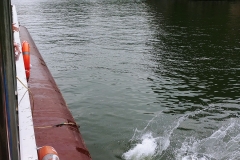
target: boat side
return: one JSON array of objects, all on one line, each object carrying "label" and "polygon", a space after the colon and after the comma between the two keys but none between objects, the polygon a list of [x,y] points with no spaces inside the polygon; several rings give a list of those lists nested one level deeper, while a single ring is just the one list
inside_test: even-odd
[{"label": "boat side", "polygon": [[[18,110],[19,130],[19,137],[20,151],[20,155],[21,159],[32,159],[36,160],[38,159],[37,150],[35,139],[35,135],[33,125],[32,112],[30,103],[28,86],[25,71],[23,57],[23,55],[17,52],[15,53],[16,61],[16,70],[17,80]],[[12,13],[13,23],[15,27],[19,28],[19,25],[17,15],[16,8],[13,4],[12,9]],[[14,31],[13,36],[14,34],[14,42],[18,44],[20,50],[21,46],[19,32],[20,31]]]},{"label": "boat side", "polygon": [[30,96],[35,134],[36,141],[37,147],[46,146],[46,145],[51,146],[55,148],[61,160],[68,160],[72,159],[85,160],[91,160],[90,154],[86,146],[80,133],[79,128],[74,119],[67,106],[65,101],[50,72],[47,66],[37,48],[31,36],[26,28],[20,25],[20,36],[21,42],[26,41],[30,44],[30,57],[32,66],[30,72],[30,77],[28,83],[30,90]]}]

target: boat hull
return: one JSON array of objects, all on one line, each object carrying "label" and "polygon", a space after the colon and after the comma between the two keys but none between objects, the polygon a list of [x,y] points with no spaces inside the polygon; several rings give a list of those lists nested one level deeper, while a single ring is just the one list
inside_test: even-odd
[{"label": "boat hull", "polygon": [[20,36],[21,42],[26,41],[30,44],[30,52],[31,64],[30,77],[28,83],[30,90],[30,97],[33,117],[33,121],[36,141],[37,147],[46,146],[46,145],[51,146],[55,148],[61,160],[79,159],[80,160],[90,160],[91,158],[90,154],[86,146],[80,133],[79,128],[74,119],[67,106],[65,101],[50,72],[28,31],[25,27],[21,26],[20,29]]}]

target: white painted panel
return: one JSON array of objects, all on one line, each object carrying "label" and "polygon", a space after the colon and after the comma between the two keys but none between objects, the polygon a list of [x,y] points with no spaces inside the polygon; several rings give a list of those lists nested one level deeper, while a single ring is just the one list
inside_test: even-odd
[{"label": "white painted panel", "polygon": [[[18,97],[18,102],[19,122],[19,127],[20,151],[20,155],[22,160],[37,160],[38,158],[37,153],[37,149],[34,130],[32,117],[30,101],[29,97],[29,93],[26,87],[28,86],[26,78],[24,65],[23,58],[22,54],[20,54],[19,58],[16,62],[17,77],[18,77],[17,81]],[[19,27],[19,23],[18,22],[16,9],[14,5],[13,5],[12,9],[13,13],[13,23],[15,23],[15,26]],[[19,44],[21,50],[21,46],[19,32],[14,31],[14,41]]]}]

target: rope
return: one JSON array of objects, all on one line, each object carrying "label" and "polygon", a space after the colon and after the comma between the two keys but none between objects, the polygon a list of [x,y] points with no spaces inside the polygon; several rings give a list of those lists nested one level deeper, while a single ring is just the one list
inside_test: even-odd
[{"label": "rope", "polygon": [[27,92],[28,91],[30,96],[32,100],[32,108],[31,113],[32,111],[32,115],[33,117],[34,103],[33,94],[32,93],[28,87],[16,76],[17,80],[27,89],[19,102],[18,105],[18,107],[21,102],[23,98]]},{"label": "rope", "polygon": [[[56,127],[60,127],[64,125],[70,125],[75,126],[79,128],[80,126],[75,123],[71,122],[66,123],[68,122],[64,122],[59,124],[54,125],[44,126],[37,126],[33,128],[37,128],[40,129],[49,128]],[[33,95],[28,87],[17,77],[16,77],[18,80],[27,90],[24,94],[20,101],[19,102],[18,106],[28,90],[29,92],[29,94],[32,100],[33,105],[31,106],[33,107],[32,110],[32,116],[33,114],[34,106],[34,102]]]},{"label": "rope", "polygon": [[56,127],[60,127],[64,125],[68,125],[77,126],[79,129],[79,127],[76,123],[72,123],[72,122],[67,123],[63,122],[65,123],[56,124],[56,125],[42,126],[37,126],[33,128],[37,128],[41,129],[45,128],[49,128]]}]

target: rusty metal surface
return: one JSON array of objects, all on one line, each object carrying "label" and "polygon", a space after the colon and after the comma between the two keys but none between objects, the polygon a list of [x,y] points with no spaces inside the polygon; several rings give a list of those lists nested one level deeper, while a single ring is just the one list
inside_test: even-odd
[{"label": "rusty metal surface", "polygon": [[30,72],[30,78],[28,84],[31,92],[30,95],[32,109],[35,134],[36,139],[37,147],[40,147],[45,145],[49,145],[54,147],[58,153],[60,160],[90,160],[91,157],[81,136],[79,129],[74,120],[68,108],[64,99],[43,59],[38,50],[29,33],[25,27],[21,26],[20,29],[20,36],[21,42],[25,40],[29,42],[30,46],[31,63],[32,65]]}]

